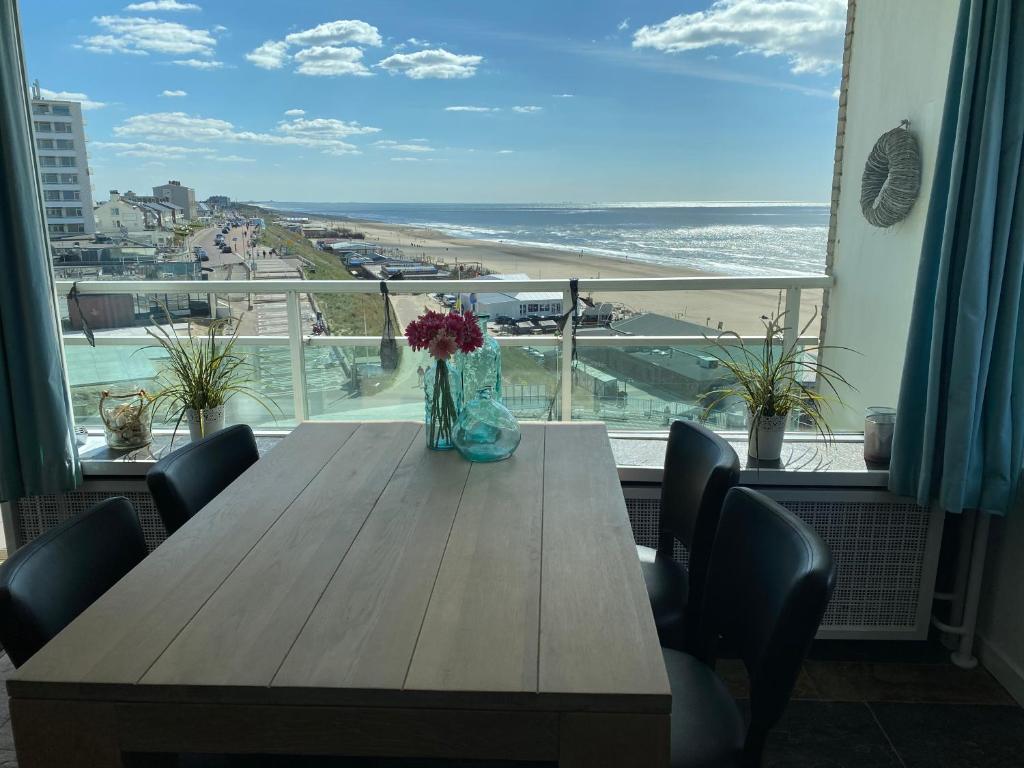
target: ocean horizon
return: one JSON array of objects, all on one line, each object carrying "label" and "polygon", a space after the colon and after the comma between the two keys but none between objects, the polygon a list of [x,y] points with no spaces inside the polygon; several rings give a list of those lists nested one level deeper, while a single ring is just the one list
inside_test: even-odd
[{"label": "ocean horizon", "polygon": [[801,202],[729,201],[688,201],[641,203],[521,203],[517,204],[413,203],[337,203],[267,201],[254,203],[279,212],[336,217],[434,229],[452,237],[548,248],[730,275],[820,274],[824,272],[829,210],[828,204]]}]

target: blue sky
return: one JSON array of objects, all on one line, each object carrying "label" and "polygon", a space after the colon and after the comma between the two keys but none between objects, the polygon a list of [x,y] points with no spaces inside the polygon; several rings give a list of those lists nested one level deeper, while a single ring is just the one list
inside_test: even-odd
[{"label": "blue sky", "polygon": [[45,89],[86,99],[89,154],[98,199],[110,188],[144,190],[172,178],[197,188],[198,195],[227,194],[239,200],[496,202],[727,200],[827,200],[830,187],[845,10],[843,0],[712,0],[476,3],[451,0],[376,2],[236,0],[21,0],[21,14],[29,74]]}]

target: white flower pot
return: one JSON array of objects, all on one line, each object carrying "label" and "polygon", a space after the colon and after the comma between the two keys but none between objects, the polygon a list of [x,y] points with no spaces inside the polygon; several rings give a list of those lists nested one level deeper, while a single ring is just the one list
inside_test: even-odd
[{"label": "white flower pot", "polygon": [[761,461],[775,461],[780,459],[787,420],[787,415],[762,416],[756,417],[748,413],[748,456]]},{"label": "white flower pot", "polygon": [[224,405],[202,410],[186,409],[184,418],[188,424],[191,440],[196,441],[223,428],[224,424]]}]

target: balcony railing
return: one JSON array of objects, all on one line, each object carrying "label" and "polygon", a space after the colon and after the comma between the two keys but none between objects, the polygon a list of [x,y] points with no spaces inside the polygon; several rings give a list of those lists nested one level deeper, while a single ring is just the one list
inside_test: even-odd
[{"label": "balcony railing", "polygon": [[[125,294],[134,295],[177,294],[206,295],[211,309],[218,306],[217,295],[239,301],[257,295],[283,295],[286,306],[286,334],[238,336],[238,347],[288,355],[291,381],[278,387],[281,396],[290,388],[290,403],[278,404],[296,420],[314,418],[325,408],[310,404],[310,395],[323,395],[323,382],[311,384],[311,364],[323,366],[309,359],[316,352],[337,354],[347,348],[375,348],[381,339],[375,335],[311,335],[311,324],[303,322],[303,302],[314,296],[334,294],[380,295],[379,282],[367,280],[296,280],[264,279],[192,281],[184,280],[77,281],[79,294]],[[819,275],[757,277],[697,277],[613,279],[579,279],[579,295],[677,291],[780,291],[787,314],[785,345],[817,343],[817,336],[797,337],[801,311],[801,291],[826,289],[832,285],[831,277]],[[499,346],[508,349],[556,350],[557,367],[533,395],[530,388],[519,387],[509,394],[525,403],[533,396],[539,413],[547,400],[546,417],[568,420],[574,417],[603,418],[597,396],[591,409],[573,407],[574,375],[560,375],[573,369],[573,347],[571,334],[557,335],[496,336]],[[498,291],[502,293],[533,292],[560,292],[564,308],[573,305],[569,279],[532,279],[485,282],[478,280],[399,280],[387,282],[391,296]],[[717,331],[709,327],[707,335],[644,336],[602,334],[581,336],[577,340],[577,379],[593,366],[584,351],[606,348],[680,348],[706,346]],[[101,333],[95,337],[96,347],[145,347],[154,345],[154,339],[144,333],[126,335],[120,332],[108,335]],[[653,420],[678,415],[663,398],[644,405]],[[69,350],[89,344],[82,335],[67,335],[64,340]],[[57,291],[62,297],[70,290],[73,281],[57,281]],[[762,336],[742,336],[744,343],[761,344]],[[399,334],[398,345],[407,346]]]}]

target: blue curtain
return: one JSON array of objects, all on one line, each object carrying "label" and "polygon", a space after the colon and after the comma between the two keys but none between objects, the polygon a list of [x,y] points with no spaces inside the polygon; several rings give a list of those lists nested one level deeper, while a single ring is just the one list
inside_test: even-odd
[{"label": "blue curtain", "polygon": [[51,493],[76,487],[81,477],[73,430],[70,396],[65,374],[51,270],[34,159],[16,0],[0,0],[0,500],[5,501],[32,494]]},{"label": "blue curtain", "polygon": [[890,489],[926,505],[933,502],[952,512],[974,509],[1004,515],[1014,501],[1024,463],[1024,312],[1021,305],[1024,264],[1024,172],[1021,155],[1024,138],[1024,3],[1019,0],[962,0],[954,45],[934,180],[926,224],[899,403],[899,412],[890,471]]}]

